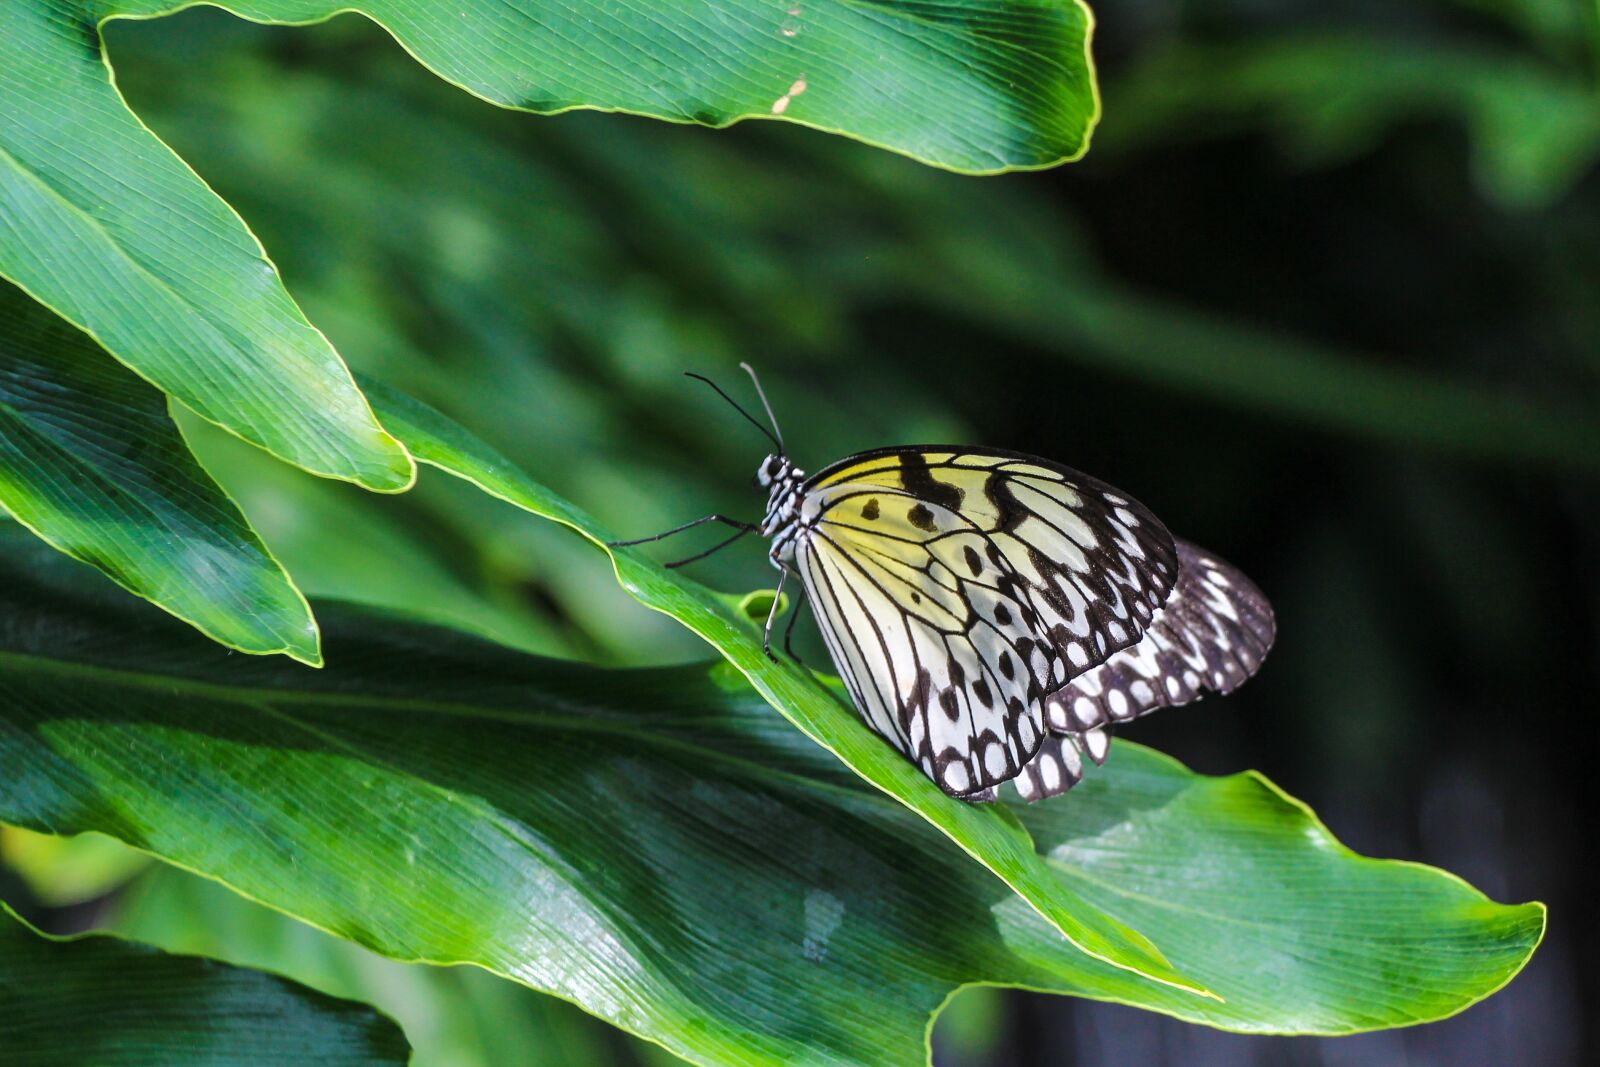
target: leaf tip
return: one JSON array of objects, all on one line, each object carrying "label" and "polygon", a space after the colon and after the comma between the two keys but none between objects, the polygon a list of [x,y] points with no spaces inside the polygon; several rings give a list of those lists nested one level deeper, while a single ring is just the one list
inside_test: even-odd
[{"label": "leaf tip", "polygon": [[326,666],[326,662],[319,648],[313,647],[309,649],[295,648],[284,649],[284,654],[293,660],[311,668],[320,669]]},{"label": "leaf tip", "polygon": [[415,458],[403,442],[385,430],[379,430],[379,454],[385,462],[371,467],[351,480],[370,491],[386,494],[397,494],[406,492],[414,487],[418,479],[418,465]]}]

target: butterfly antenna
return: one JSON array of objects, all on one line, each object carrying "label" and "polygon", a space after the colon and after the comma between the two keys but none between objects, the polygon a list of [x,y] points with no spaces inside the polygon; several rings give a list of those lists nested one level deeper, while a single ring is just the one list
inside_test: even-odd
[{"label": "butterfly antenna", "polygon": [[777,437],[750,414],[728,395],[724,390],[708,377],[694,372],[685,372],[686,376],[707,384],[773,443],[778,449],[780,456],[785,451],[781,438]]},{"label": "butterfly antenna", "polygon": [[741,362],[740,366],[745,370],[750,377],[771,423],[779,448],[779,455],[786,455],[786,451],[779,426],[759,380],[753,368],[746,362]]}]

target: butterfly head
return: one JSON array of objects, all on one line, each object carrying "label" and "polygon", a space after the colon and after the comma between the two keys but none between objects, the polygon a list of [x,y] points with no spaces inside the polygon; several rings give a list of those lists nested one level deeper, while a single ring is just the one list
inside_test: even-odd
[{"label": "butterfly head", "polygon": [[782,454],[769,454],[758,469],[754,481],[757,488],[763,490],[769,490],[773,485],[783,483],[793,471],[792,463]]}]

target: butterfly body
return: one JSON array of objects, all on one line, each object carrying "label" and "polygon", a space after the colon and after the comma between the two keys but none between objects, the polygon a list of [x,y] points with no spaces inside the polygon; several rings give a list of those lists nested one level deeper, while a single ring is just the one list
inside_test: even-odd
[{"label": "butterfly body", "polygon": [[[1029,801],[1066,791],[1082,777],[1085,760],[1104,761],[1112,726],[1161,706],[1186,703],[1206,692],[1228,693],[1255,672],[1275,637],[1271,608],[1246,577],[1214,556],[1173,537],[1156,517],[1130,495],[1052,461],[1010,451],[951,445],[897,446],[852,455],[808,476],[787,460],[780,437],[769,433],[777,447],[756,472],[755,483],[768,497],[760,524],[707,516],[740,529],[769,539],[768,558],[780,572],[779,595],[791,576],[801,581],[830,655],[862,719],[950,795],[973,801],[994,799],[996,787],[1011,780]],[[775,596],[767,627],[769,656],[771,628],[781,599]]]},{"label": "butterfly body", "polygon": [[801,511],[805,496],[806,475],[785,457],[778,455],[768,455],[755,476],[755,486],[769,490],[767,510],[755,533],[770,539],[769,556],[774,566],[782,570],[786,564],[793,564],[796,544],[801,531]]}]

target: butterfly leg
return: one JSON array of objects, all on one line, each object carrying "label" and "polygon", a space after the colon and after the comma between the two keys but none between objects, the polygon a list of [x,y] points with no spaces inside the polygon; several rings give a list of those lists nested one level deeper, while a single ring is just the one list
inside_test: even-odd
[{"label": "butterfly leg", "polygon": [[679,568],[707,557],[732,544],[751,533],[753,529],[742,529],[710,548],[686,558],[666,563],[663,566],[669,569]]},{"label": "butterfly leg", "polygon": [[606,542],[607,547],[624,547],[657,541],[708,523],[718,523],[736,528],[743,532],[752,532],[759,529],[758,525],[716,514],[712,514],[683,524],[658,534],[637,539],[612,541]]},{"label": "butterfly leg", "polygon": [[779,608],[784,587],[789,575],[789,569],[785,566],[780,569],[780,578],[777,588],[774,592],[772,602],[763,631],[763,651],[769,660],[775,663],[779,662],[778,656],[771,651],[771,637],[773,625]]}]

